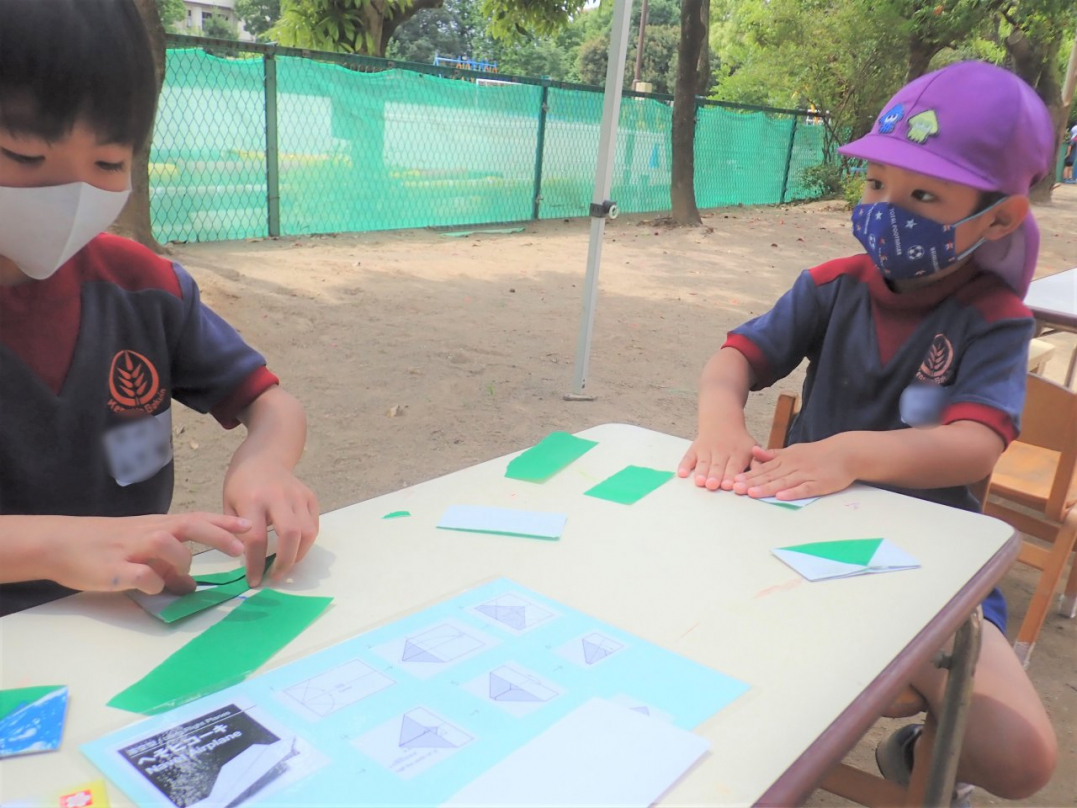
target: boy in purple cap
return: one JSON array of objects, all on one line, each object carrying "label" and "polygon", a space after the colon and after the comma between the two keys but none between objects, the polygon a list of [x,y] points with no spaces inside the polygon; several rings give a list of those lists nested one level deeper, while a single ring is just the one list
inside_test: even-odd
[{"label": "boy in purple cap", "polygon": [[[733,330],[703,371],[700,386],[698,435],[679,466],[679,473],[704,488],[789,500],[834,493],[857,481],[972,511],[981,508],[968,486],[989,475],[1002,451],[1016,436],[1025,393],[1027,352],[1034,321],[1022,302],[1035,268],[1040,239],[1026,194],[1053,166],[1054,131],[1047,109],[1032,89],[1010,72],[984,63],[964,62],[914,80],[891,98],[868,135],[840,149],[845,155],[867,161],[865,192],[852,217],[854,235],[867,251],[804,271],[771,311]],[[1055,765],[1057,743],[1046,712],[1005,636],[1006,603],[997,589],[983,604],[986,625],[958,778],[1008,799],[1026,798],[1047,784]],[[763,450],[746,430],[743,410],[749,391],[761,389],[791,373],[806,357],[809,361],[800,410],[783,450]],[[876,755],[886,777],[907,781],[920,726],[910,724],[882,745]],[[911,683],[936,711],[941,704],[946,673],[927,665]]]}]

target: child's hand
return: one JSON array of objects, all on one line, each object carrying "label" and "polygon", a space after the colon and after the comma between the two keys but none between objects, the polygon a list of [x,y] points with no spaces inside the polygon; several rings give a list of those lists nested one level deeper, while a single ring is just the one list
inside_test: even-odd
[{"label": "child's hand", "polygon": [[76,529],[51,533],[57,539],[45,542],[47,556],[43,559],[42,576],[73,589],[95,591],[120,591],[134,589],[150,594],[158,594],[164,589],[177,593],[193,592],[195,585],[189,574],[192,553],[184,543],[191,541],[210,546],[236,557],[243,551],[243,543],[235,536],[248,530],[250,525],[246,520],[233,516],[205,513],[182,514],[110,518],[87,517],[70,520],[78,523]]},{"label": "child's hand", "polygon": [[697,486],[713,490],[733,490],[735,477],[748,467],[756,442],[746,430],[729,428],[722,431],[721,435],[700,434],[687,451],[678,468],[679,477],[685,478],[694,473],[694,481]]},{"label": "child's hand", "polygon": [[856,477],[852,470],[850,446],[841,434],[815,443],[798,444],[782,449],[768,450],[757,447],[752,450],[752,469],[735,475],[733,489],[737,494],[746,494],[754,498],[773,497],[783,500],[792,500],[825,495],[845,489],[855,481]]},{"label": "child's hand", "polygon": [[319,524],[319,509],[315,495],[282,464],[253,455],[232,465],[226,476],[224,487],[224,512],[242,517],[251,523],[251,529],[243,536],[248,583],[256,587],[261,581],[265,565],[268,526],[274,526],[278,540],[276,558],[270,571],[271,578],[275,581],[283,579],[293,565],[304,557],[317,536]]}]

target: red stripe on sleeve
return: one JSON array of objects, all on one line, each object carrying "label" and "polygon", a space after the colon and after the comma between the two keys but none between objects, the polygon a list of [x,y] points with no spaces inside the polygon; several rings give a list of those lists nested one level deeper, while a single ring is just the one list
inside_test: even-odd
[{"label": "red stripe on sleeve", "polygon": [[755,379],[753,390],[760,390],[770,385],[773,381],[773,376],[765,356],[755,343],[743,335],[731,332],[727,335],[727,339],[721,348],[732,348],[742,353],[749,363],[754,373]]},{"label": "red stripe on sleeve", "polygon": [[1012,419],[1002,411],[986,405],[968,402],[960,402],[950,406],[944,411],[941,422],[944,426],[959,421],[971,421],[982,424],[997,433],[1007,447],[1019,434]]},{"label": "red stripe on sleeve", "polygon": [[212,409],[211,413],[221,424],[226,429],[232,429],[240,424],[238,416],[241,412],[270,387],[279,384],[280,379],[263,365],[252,372],[227,396]]}]

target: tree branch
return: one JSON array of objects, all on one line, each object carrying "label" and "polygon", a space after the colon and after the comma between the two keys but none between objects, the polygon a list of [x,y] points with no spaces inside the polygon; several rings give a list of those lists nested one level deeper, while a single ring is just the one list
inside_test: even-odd
[{"label": "tree branch", "polygon": [[395,30],[422,10],[442,8],[445,0],[413,0],[406,10],[399,14],[386,17],[383,25],[380,46],[380,53],[384,54]]}]

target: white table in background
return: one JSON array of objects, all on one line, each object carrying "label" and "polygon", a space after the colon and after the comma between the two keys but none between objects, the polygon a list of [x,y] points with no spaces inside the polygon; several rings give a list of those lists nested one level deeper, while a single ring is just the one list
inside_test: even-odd
[{"label": "white table in background", "polygon": [[[1032,281],[1024,301],[1037,320],[1037,335],[1065,331],[1077,334],[1077,267]],[[1065,379],[1066,387],[1071,386],[1077,367],[1077,348],[1071,354]]]},{"label": "white table in background", "polygon": [[[583,496],[583,491],[629,464],[674,470],[688,442],[633,426],[608,424],[579,433],[600,444],[543,485],[505,479],[505,457],[324,515],[318,543],[284,591],[334,596],[331,608],[269,664],[280,665],[494,577],[502,576],[750,684],[751,689],[696,730],[711,742],[711,751],[662,801],[669,805],[791,804],[805,799],[828,768],[853,746],[922,662],[928,659],[965,620],[1008,567],[1019,547],[1012,528],[999,521],[858,485],[795,512],[727,493],[706,492],[677,477],[631,507]],[[131,723],[137,716],[104,706],[108,700],[222,616],[218,608],[171,627],[161,625],[124,596],[83,594],[0,619],[0,688],[68,683],[71,703],[61,752],[0,760],[0,802],[100,777],[79,751],[78,745]],[[922,569],[809,584],[770,554],[772,547],[812,541],[882,536],[916,556]],[[448,505],[475,504],[562,512],[569,516],[563,539],[554,542],[436,530],[435,525]],[[412,517],[382,521],[386,513],[408,509]],[[127,804],[115,787],[109,790],[114,807]],[[215,553],[196,559],[204,570]],[[235,566],[220,557],[212,569]]]}]

